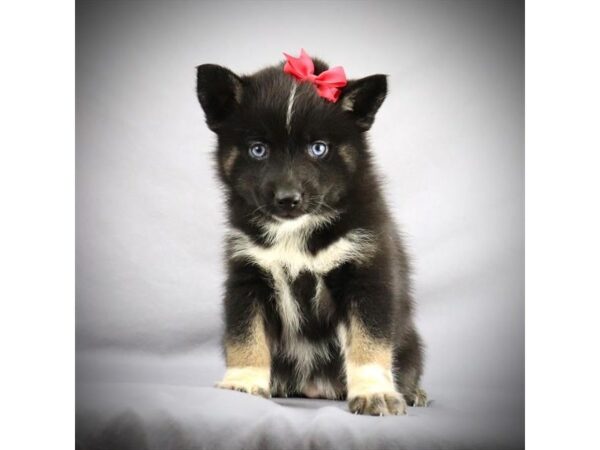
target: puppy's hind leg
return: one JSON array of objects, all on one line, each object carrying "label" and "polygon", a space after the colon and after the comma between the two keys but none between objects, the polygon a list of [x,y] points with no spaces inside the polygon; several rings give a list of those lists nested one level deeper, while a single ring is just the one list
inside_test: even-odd
[{"label": "puppy's hind leg", "polygon": [[400,393],[401,392],[409,406],[427,406],[427,394],[419,385],[423,369],[423,351],[421,341],[419,336],[415,330],[411,329],[396,346],[394,350],[393,367],[395,385]]}]

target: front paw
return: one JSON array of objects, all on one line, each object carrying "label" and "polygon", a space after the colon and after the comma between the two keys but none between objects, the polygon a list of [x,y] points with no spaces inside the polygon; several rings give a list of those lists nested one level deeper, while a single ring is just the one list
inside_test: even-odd
[{"label": "front paw", "polygon": [[224,380],[216,384],[216,388],[224,389],[233,390],[259,396],[266,398],[271,398],[268,390],[260,386],[251,384],[234,382],[229,382]]},{"label": "front paw", "polygon": [[406,402],[401,394],[396,392],[387,392],[383,393],[371,393],[363,395],[356,395],[348,399],[348,404],[350,411],[355,414],[378,416],[391,415],[402,415],[406,414],[407,408]]},{"label": "front paw", "polygon": [[243,367],[239,368],[228,368],[223,379],[215,385],[217,388],[233,390],[263,397],[270,398],[269,383],[270,375],[268,369],[257,368],[253,367]]}]

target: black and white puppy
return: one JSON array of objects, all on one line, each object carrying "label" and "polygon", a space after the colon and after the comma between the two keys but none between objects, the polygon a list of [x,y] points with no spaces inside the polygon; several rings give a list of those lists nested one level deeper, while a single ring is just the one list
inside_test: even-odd
[{"label": "black and white puppy", "polygon": [[[313,84],[299,82],[277,65],[243,77],[221,66],[208,64],[197,67],[197,94],[209,127],[219,137],[216,158],[219,175],[225,190],[230,230],[226,242],[227,277],[224,302],[226,372],[218,387],[265,396],[304,396],[312,398],[348,399],[350,412],[374,415],[405,414],[407,405],[426,405],[426,395],[419,385],[422,369],[422,345],[413,323],[408,259],[384,198],[365,137],[387,93],[386,75],[376,75],[349,81],[335,103],[319,96]],[[328,68],[321,60],[314,60],[316,76]]]}]

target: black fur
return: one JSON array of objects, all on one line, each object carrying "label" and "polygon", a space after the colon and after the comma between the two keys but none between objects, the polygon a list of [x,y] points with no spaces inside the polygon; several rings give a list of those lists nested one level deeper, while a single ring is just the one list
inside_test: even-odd
[{"label": "black fur", "polygon": [[[310,303],[316,292],[317,277],[306,270],[290,281],[290,288],[303,318],[299,333],[306,341],[326,346],[332,357],[314,364],[312,376],[328,378],[341,398],[346,395],[342,353],[336,334],[338,323],[348,323],[351,314],[356,315],[369,333],[376,339],[393,344],[395,383],[410,405],[419,394],[419,381],[422,371],[422,345],[413,323],[409,266],[402,242],[384,199],[366,140],[366,134],[387,93],[386,77],[380,74],[348,82],[337,103],[332,103],[318,96],[313,85],[296,81],[282,70],[282,65],[267,68],[249,76],[239,76],[220,66],[202,65],[197,68],[197,95],[206,115],[206,123],[218,136],[216,157],[219,174],[225,190],[229,224],[232,229],[240,230],[258,246],[267,247],[272,244],[265,237],[263,225],[287,218],[272,199],[284,188],[302,193],[301,204],[293,210],[290,219],[299,214],[330,214],[332,218],[329,223],[313,231],[306,240],[306,250],[315,255],[351,231],[359,229],[369,231],[374,238],[376,252],[366,265],[346,262],[323,276],[324,288],[316,312]],[[232,258],[232,248],[227,248],[228,274],[224,303],[226,339],[243,339],[248,332],[249,319],[257,310],[263,316],[272,356],[271,376],[274,395],[298,395],[294,362],[285,356],[282,320],[277,308],[277,297],[270,274],[251,261]],[[324,159],[316,159],[308,154],[307,149],[314,141],[324,141],[330,148]],[[247,149],[257,142],[266,143],[269,156],[263,160],[254,159]],[[291,88],[297,84],[290,127],[286,126]],[[327,69],[326,63],[315,59],[315,74]]]}]

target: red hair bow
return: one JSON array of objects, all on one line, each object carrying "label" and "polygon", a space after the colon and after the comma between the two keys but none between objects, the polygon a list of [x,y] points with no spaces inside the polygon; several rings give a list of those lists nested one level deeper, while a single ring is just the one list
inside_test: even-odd
[{"label": "red hair bow", "polygon": [[341,66],[331,68],[321,73],[317,77],[314,73],[314,65],[312,60],[303,48],[299,58],[296,58],[284,53],[287,61],[283,67],[284,72],[290,74],[300,81],[307,81],[315,85],[319,95],[329,101],[334,102],[338,100],[341,92],[340,88],[346,86],[347,82],[344,70]]}]

